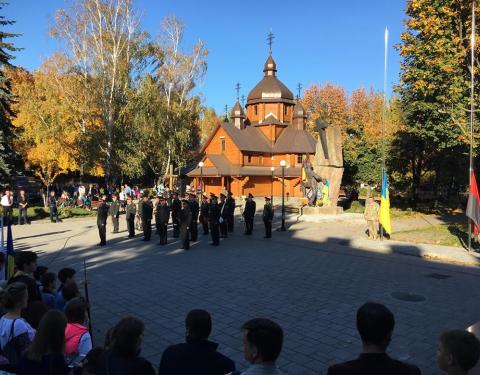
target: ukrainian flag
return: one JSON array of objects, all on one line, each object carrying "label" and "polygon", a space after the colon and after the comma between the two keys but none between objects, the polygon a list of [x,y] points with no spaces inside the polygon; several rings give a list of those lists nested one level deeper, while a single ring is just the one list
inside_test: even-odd
[{"label": "ukrainian flag", "polygon": [[390,235],[392,231],[391,227],[390,212],[390,204],[388,188],[387,181],[387,176],[386,172],[383,173],[382,184],[381,201],[379,218],[379,222],[383,227],[385,231]]},{"label": "ukrainian flag", "polygon": [[11,225],[9,222],[7,230],[7,244],[6,259],[7,257],[6,266],[6,278],[7,280],[13,277],[15,271],[14,268],[14,259],[15,255],[13,243],[13,239],[11,227]]}]

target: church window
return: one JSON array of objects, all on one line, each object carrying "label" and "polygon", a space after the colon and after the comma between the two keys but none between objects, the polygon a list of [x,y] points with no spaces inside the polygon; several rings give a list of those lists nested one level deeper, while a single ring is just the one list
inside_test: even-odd
[{"label": "church window", "polygon": [[226,145],[225,138],[223,137],[221,137],[221,151],[225,151],[226,147]]},{"label": "church window", "polygon": [[263,165],[263,156],[259,156],[259,164],[262,165]]},{"label": "church window", "polygon": [[286,106],[284,106],[284,115],[287,115],[288,111],[288,107]]},{"label": "church window", "polygon": [[302,164],[303,158],[303,154],[297,154],[297,162],[298,164]]},{"label": "church window", "polygon": [[250,162],[251,164],[252,158],[252,156],[250,155],[249,154],[247,159],[249,164]]},{"label": "church window", "polygon": [[256,104],[254,107],[254,115],[258,115],[258,107]]}]

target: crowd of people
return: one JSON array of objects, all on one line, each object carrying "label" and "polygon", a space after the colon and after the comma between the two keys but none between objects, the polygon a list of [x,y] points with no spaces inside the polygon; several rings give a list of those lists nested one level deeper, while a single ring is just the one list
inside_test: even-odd
[{"label": "crowd of people", "polygon": [[[159,244],[164,245],[168,243],[168,223],[172,223],[172,237],[180,239],[182,249],[188,250],[191,242],[198,241],[198,227],[200,223],[204,235],[211,235],[212,245],[216,246],[220,244],[220,238],[227,238],[229,233],[233,232],[235,227],[235,210],[237,206],[232,193],[228,191],[223,192],[218,195],[210,193],[208,198],[205,194],[188,193],[181,199],[179,193],[175,191],[161,193],[157,191],[156,196],[152,201],[144,190],[139,192],[138,201],[135,201],[133,196],[122,187],[121,191],[112,193],[111,202],[107,202],[108,198],[105,194],[100,199],[97,215],[97,223],[100,240],[99,246],[106,246],[106,238],[108,217],[111,217],[112,233],[119,233],[119,220],[120,214],[124,208],[129,239],[135,237],[135,230],[143,230],[143,241],[151,241],[152,222],[154,218],[156,231],[159,237]],[[245,235],[251,235],[253,231],[253,225],[256,212],[256,203],[252,194],[249,194],[245,201],[242,214],[245,227]],[[262,215],[265,228],[265,238],[271,238],[274,213],[270,197],[265,197],[265,203]],[[201,195],[201,200],[199,203],[199,195]]]},{"label": "crowd of people", "polygon": [[[0,372],[28,375],[75,375],[79,374],[114,375],[223,375],[227,374],[258,375],[279,375],[283,374],[277,362],[281,354],[284,340],[284,331],[278,323],[266,318],[257,318],[246,321],[240,328],[239,333],[242,337],[244,357],[250,366],[240,373],[235,362],[218,351],[218,344],[209,340],[213,327],[212,317],[208,311],[201,309],[192,309],[185,318],[185,341],[165,348],[157,366],[141,356],[142,339],[147,329],[141,320],[133,316],[123,317],[107,332],[102,345],[94,347],[89,322],[89,302],[81,295],[74,268],[64,268],[54,274],[47,267],[37,266],[37,255],[29,250],[15,254],[16,274],[0,286],[0,306],[3,314],[0,320]],[[379,303],[367,302],[358,309],[356,317],[356,326],[362,342],[362,350],[358,358],[329,367],[326,375],[416,375],[421,373],[417,366],[393,359],[387,353],[387,349],[392,340],[395,324],[394,315],[387,307]],[[467,374],[476,364],[480,357],[480,341],[472,334],[463,330],[451,330],[439,335],[437,362],[440,369],[451,375]],[[6,260],[0,255],[0,264]]]}]

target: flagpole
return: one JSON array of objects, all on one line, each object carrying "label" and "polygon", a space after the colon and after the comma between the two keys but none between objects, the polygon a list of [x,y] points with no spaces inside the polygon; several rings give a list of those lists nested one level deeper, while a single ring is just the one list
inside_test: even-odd
[{"label": "flagpole", "polygon": [[[473,170],[473,145],[474,139],[473,135],[474,129],[474,68],[475,46],[475,0],[472,3],[472,21],[471,44],[471,79],[470,102],[470,140],[469,163],[469,188],[472,182],[471,178]],[[471,249],[472,224],[470,218],[468,221],[468,250],[470,253]]]},{"label": "flagpole", "polygon": [[[382,158],[381,179],[383,185],[383,177],[386,169],[385,162],[385,128],[386,106],[386,101],[387,79],[387,74],[388,52],[388,29],[386,26],[385,30],[384,41],[384,70],[383,93],[383,100],[382,123]],[[383,226],[380,224],[380,239],[383,240],[384,230]]]}]

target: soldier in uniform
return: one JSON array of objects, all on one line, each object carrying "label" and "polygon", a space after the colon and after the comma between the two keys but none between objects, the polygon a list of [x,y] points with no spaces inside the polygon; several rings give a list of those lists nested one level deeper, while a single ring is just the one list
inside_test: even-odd
[{"label": "soldier in uniform", "polygon": [[208,217],[212,241],[212,245],[217,246],[219,245],[219,228],[220,210],[219,206],[217,202],[217,197],[213,194],[210,195],[209,212],[209,217]]},{"label": "soldier in uniform", "polygon": [[109,213],[111,217],[112,221],[113,229],[112,233],[118,233],[119,231],[119,220],[120,206],[117,195],[115,192],[113,195],[112,193],[112,202],[109,209]]},{"label": "soldier in uniform", "polygon": [[181,208],[181,202],[178,197],[179,197],[177,192],[173,192],[173,198],[171,204],[172,219],[173,227],[173,237],[178,239],[179,235],[179,215]]},{"label": "soldier in uniform", "polygon": [[160,237],[160,245],[164,245],[167,244],[167,229],[168,223],[170,216],[170,208],[166,202],[166,198],[162,196],[159,200],[156,210],[156,223],[157,231]]},{"label": "soldier in uniform", "polygon": [[181,209],[178,215],[180,236],[181,248],[187,250],[189,249],[189,244],[190,240],[189,235],[189,227],[192,221],[192,215],[190,209],[189,202],[186,198],[181,201]]},{"label": "soldier in uniform", "polygon": [[127,228],[129,233],[128,237],[131,238],[135,237],[135,226],[136,208],[135,204],[133,202],[132,198],[129,194],[127,197],[126,214]]},{"label": "soldier in uniform", "polygon": [[265,237],[263,238],[271,238],[272,230],[272,222],[274,215],[274,213],[273,208],[271,204],[271,200],[269,197],[265,197],[265,203],[263,211],[263,219],[265,227]]},{"label": "soldier in uniform", "polygon": [[195,194],[194,193],[190,193],[189,195],[190,199],[189,200],[189,204],[191,215],[191,223],[189,224],[190,236],[190,240],[193,242],[197,241],[198,235],[198,225],[199,209],[199,205]]},{"label": "soldier in uniform", "polygon": [[50,212],[50,221],[56,223],[58,219],[57,202],[57,201],[54,190],[51,190],[50,193],[49,200],[48,200]]},{"label": "soldier in uniform", "polygon": [[229,210],[228,206],[226,202],[226,198],[225,194],[221,193],[220,196],[220,201],[219,205],[220,211],[220,216],[219,220],[220,226],[220,238],[227,238],[228,236],[228,226],[227,219],[229,214],[228,211]]},{"label": "soldier in uniform", "polygon": [[200,209],[200,221],[202,225],[203,231],[203,235],[208,235],[209,233],[209,223],[208,225],[209,219],[209,204],[207,196],[203,195],[202,197],[202,201]]},{"label": "soldier in uniform", "polygon": [[106,197],[104,194],[101,198],[97,213],[97,225],[99,232],[100,240],[100,244],[99,242],[98,246],[105,246],[106,244],[106,227],[109,209],[109,207],[106,202]]},{"label": "soldier in uniform", "polygon": [[245,208],[243,214],[245,221],[246,230],[245,233],[247,235],[251,235],[253,230],[254,216],[255,216],[256,208],[256,204],[251,193],[249,193],[248,196],[247,200],[245,204]]},{"label": "soldier in uniform", "polygon": [[142,214],[141,218],[144,235],[143,241],[150,241],[151,235],[151,224],[153,209],[152,204],[146,195],[144,195],[142,199]]},{"label": "soldier in uniform", "polygon": [[234,219],[235,203],[235,199],[233,198],[233,194],[229,191],[227,195],[226,201],[228,209],[227,224],[228,233],[229,232],[233,232],[234,230]]},{"label": "soldier in uniform", "polygon": [[375,201],[373,196],[368,197],[368,203],[366,204],[364,213],[364,217],[367,222],[367,226],[368,230],[369,238],[375,240],[377,237],[378,228],[379,212],[379,205]]},{"label": "soldier in uniform", "polygon": [[135,222],[135,226],[137,230],[142,230],[143,227],[142,222],[143,199],[143,192],[142,190],[139,194],[136,212]]}]

